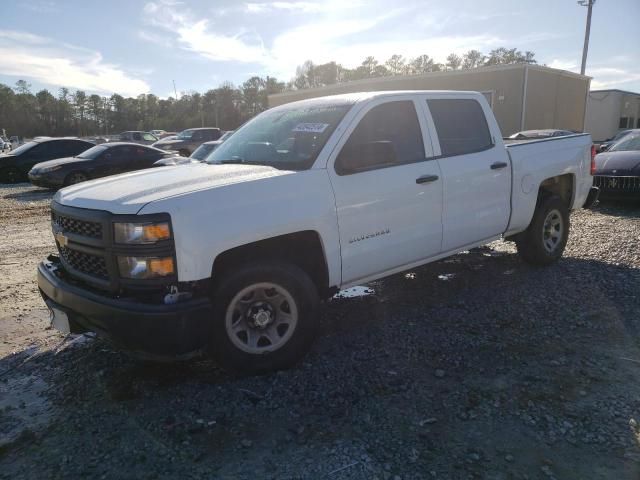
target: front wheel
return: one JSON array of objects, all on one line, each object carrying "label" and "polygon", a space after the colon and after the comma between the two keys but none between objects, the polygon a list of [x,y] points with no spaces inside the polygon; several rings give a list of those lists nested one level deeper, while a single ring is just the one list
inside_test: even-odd
[{"label": "front wheel", "polygon": [[528,263],[535,265],[548,265],[558,260],[563,254],[568,238],[570,225],[569,212],[564,202],[557,196],[540,197],[529,228],[517,236],[516,242],[518,253]]},{"label": "front wheel", "polygon": [[232,370],[259,373],[286,368],[295,364],[306,352],[315,336],[319,300],[316,287],[308,275],[297,266],[286,263],[263,263],[241,267],[220,282],[213,294],[214,313],[212,347],[214,356],[222,366]]}]

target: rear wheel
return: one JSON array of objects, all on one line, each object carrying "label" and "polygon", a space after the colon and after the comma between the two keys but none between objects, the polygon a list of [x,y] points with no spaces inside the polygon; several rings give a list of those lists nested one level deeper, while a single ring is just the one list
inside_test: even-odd
[{"label": "rear wheel", "polygon": [[548,265],[556,261],[562,256],[568,239],[570,223],[568,209],[564,202],[557,196],[540,197],[530,226],[516,238],[517,251],[526,262],[535,265]]},{"label": "rear wheel", "polygon": [[67,186],[87,181],[89,179],[87,175],[85,173],[81,172],[71,172],[65,179],[64,185]]},{"label": "rear wheel", "polygon": [[14,167],[9,167],[0,169],[0,183],[16,183],[23,180],[24,176],[18,168]]},{"label": "rear wheel", "polygon": [[319,299],[316,288],[308,275],[297,266],[285,263],[264,263],[241,267],[224,279],[215,290],[213,301],[214,308],[212,349],[214,355],[222,366],[232,370],[259,373],[286,368],[295,364],[307,351],[315,335]]}]

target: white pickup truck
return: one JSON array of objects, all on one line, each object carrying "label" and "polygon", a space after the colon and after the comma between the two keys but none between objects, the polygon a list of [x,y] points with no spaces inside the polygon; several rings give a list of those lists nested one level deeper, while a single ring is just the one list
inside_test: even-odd
[{"label": "white pickup truck", "polygon": [[244,125],[211,155],[207,164],[193,164],[135,172],[84,183],[58,191],[52,202],[52,225],[58,251],[38,266],[38,283],[57,329],[69,332],[95,331],[129,350],[153,357],[186,357],[210,351],[225,367],[254,372],[285,368],[300,359],[313,340],[320,300],[331,298],[340,289],[378,279],[502,238],[515,241],[523,260],[540,266],[552,263],[562,255],[569,233],[569,211],[583,206],[596,191],[592,189],[593,150],[590,135],[584,134],[504,145],[498,125],[483,95],[473,92],[431,91],[361,93],[306,100],[267,110]]}]

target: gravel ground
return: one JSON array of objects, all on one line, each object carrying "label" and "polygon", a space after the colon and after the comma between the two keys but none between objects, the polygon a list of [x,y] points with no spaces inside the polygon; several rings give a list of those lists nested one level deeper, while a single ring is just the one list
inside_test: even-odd
[{"label": "gravel ground", "polygon": [[324,306],[320,337],[303,363],[291,370],[257,377],[231,376],[205,360],[179,364],[150,364],[137,362],[100,340],[81,336],[62,344],[62,337],[51,329],[34,281],[35,264],[51,250],[47,204],[51,194],[23,185],[0,188],[0,337],[0,478],[60,478],[381,479],[481,478],[498,479],[640,479],[640,341],[640,206],[606,205],[572,214],[572,232],[564,259],[550,268],[532,268],[520,262],[511,244],[499,242],[348,292]]}]

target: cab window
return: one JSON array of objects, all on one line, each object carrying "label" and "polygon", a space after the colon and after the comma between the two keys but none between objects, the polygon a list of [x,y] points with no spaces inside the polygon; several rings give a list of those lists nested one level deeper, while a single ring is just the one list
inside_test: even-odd
[{"label": "cab window", "polygon": [[388,102],[374,107],[362,118],[342,149],[336,161],[336,172],[341,175],[345,175],[365,171],[425,161],[425,153],[422,134],[413,100]]}]

